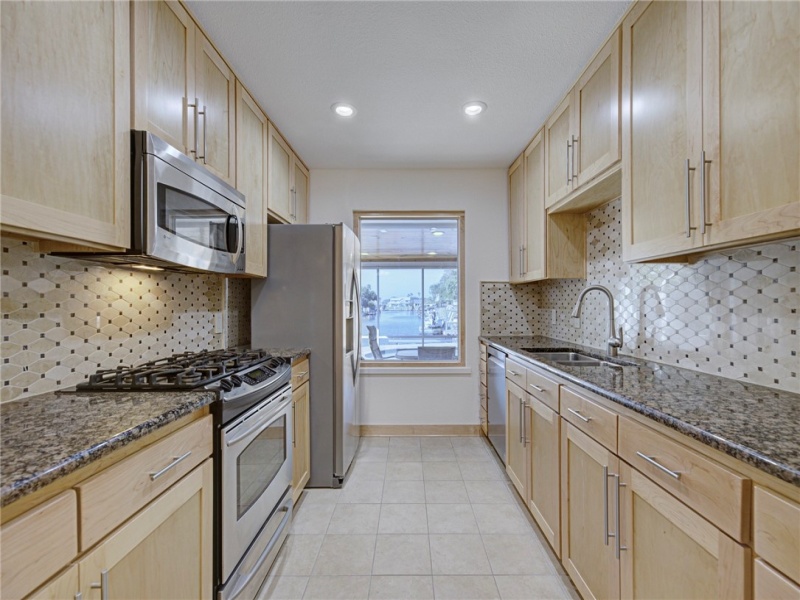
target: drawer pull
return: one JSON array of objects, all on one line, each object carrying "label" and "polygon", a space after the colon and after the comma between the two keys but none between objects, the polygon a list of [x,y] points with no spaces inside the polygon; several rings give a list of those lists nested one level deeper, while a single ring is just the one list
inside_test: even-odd
[{"label": "drawer pull", "polygon": [[511,376],[516,377],[520,376],[520,373],[515,372],[511,370],[508,371],[508,372]]},{"label": "drawer pull", "polygon": [[307,375],[308,373],[308,371],[301,371],[303,372],[298,372],[296,376],[298,379],[303,377]]},{"label": "drawer pull", "polygon": [[584,416],[578,411],[574,410],[571,408],[567,408],[567,410],[571,413],[572,413],[582,420],[587,423],[591,421],[593,419]]},{"label": "drawer pull", "polygon": [[545,391],[544,389],[534,384],[530,384],[528,385],[536,390],[536,391],[544,393]]},{"label": "drawer pull", "polygon": [[152,482],[159,478],[171,469],[187,458],[191,455],[192,451],[187,451],[186,453],[178,457],[175,457],[173,461],[168,465],[162,469],[156,472],[150,473],[150,478]]},{"label": "drawer pull", "polygon": [[647,461],[649,463],[670,476],[677,480],[680,480],[681,472],[673,471],[662,465],[653,459],[653,457],[648,456],[638,451],[637,450],[636,455]]}]

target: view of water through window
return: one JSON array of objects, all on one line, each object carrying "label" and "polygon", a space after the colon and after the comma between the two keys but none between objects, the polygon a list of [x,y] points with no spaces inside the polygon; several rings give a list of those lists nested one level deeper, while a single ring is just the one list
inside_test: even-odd
[{"label": "view of water through window", "polygon": [[361,218],[359,232],[362,244],[361,293],[361,339],[362,355],[365,360],[446,362],[459,360],[459,223],[458,219],[371,219]]}]

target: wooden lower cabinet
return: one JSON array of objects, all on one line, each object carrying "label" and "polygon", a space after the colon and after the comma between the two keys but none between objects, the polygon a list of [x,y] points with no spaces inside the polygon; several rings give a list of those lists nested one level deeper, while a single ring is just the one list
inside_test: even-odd
[{"label": "wooden lower cabinet", "polygon": [[54,600],[79,599],[79,570],[77,564],[72,564],[68,569],[30,596],[29,595],[28,600]]},{"label": "wooden lower cabinet", "polygon": [[773,568],[767,563],[760,559],[755,559],[753,566],[753,600],[800,600],[800,586]]},{"label": "wooden lower cabinet", "polygon": [[561,562],[584,600],[620,598],[619,573],[619,562],[615,557],[614,539],[607,534],[616,532],[612,507],[614,498],[612,492],[614,475],[619,475],[619,458],[603,446],[567,422],[561,421]]},{"label": "wooden lower cabinet", "polygon": [[526,410],[526,394],[519,386],[506,379],[506,471],[512,483],[522,498],[526,497],[526,478],[527,452],[524,429],[524,414]]},{"label": "wooden lower cabinet", "polygon": [[118,598],[195,598],[210,599],[212,595],[212,567],[213,471],[212,460],[208,459],[103,541],[79,562],[80,591],[84,600],[102,600]]},{"label": "wooden lower cabinet", "polygon": [[310,477],[310,439],[309,382],[305,382],[297,389],[293,391],[292,398],[294,429],[293,434],[293,501],[296,502]]},{"label": "wooden lower cabinet", "polygon": [[707,600],[712,598],[727,599],[742,599],[750,597],[750,572],[752,561],[750,549],[737,543],[661,487],[628,465],[621,463],[620,484],[621,544],[624,549],[620,553],[621,587],[622,596],[626,598],[673,598]]},{"label": "wooden lower cabinet", "polygon": [[527,427],[529,442],[529,450],[526,505],[557,556],[561,556],[559,491],[560,475],[559,449],[560,445],[560,419],[558,414],[535,397],[528,395]]}]

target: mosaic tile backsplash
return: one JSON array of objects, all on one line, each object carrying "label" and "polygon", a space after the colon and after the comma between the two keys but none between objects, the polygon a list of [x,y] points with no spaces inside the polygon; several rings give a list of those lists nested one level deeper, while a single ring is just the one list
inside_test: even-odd
[{"label": "mosaic tile backsplash", "polygon": [[[180,352],[219,348],[246,343],[238,334],[245,330],[249,339],[249,283],[235,280],[228,286],[222,276],[125,270],[67,258],[54,257],[36,252],[32,244],[15,239],[2,238],[1,269],[2,355],[0,400],[4,401],[73,386],[97,370],[124,365],[134,365]],[[215,331],[215,319],[224,312],[229,301],[235,307],[225,329]],[[246,299],[247,309],[243,309],[241,297]],[[240,321],[247,319],[246,328]]]},{"label": "mosaic tile backsplash", "polygon": [[587,295],[580,320],[570,316],[580,291],[588,284],[600,284],[609,288],[615,297],[617,326],[623,326],[624,346],[620,353],[794,392],[800,391],[800,336],[800,292],[800,240],[796,239],[713,253],[692,264],[625,264],[621,259],[621,219],[619,199],[587,214],[587,279],[555,280],[512,286],[507,283],[483,282],[481,286],[481,331],[487,335],[542,335],[605,350],[608,329],[606,299],[599,292]]}]

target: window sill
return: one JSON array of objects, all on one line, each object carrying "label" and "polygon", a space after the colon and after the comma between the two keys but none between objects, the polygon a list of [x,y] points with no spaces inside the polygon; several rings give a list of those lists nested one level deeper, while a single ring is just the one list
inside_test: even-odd
[{"label": "window sill", "polygon": [[370,367],[362,364],[361,375],[366,377],[377,376],[435,375],[466,376],[472,375],[472,368],[464,366],[445,367],[441,366],[422,367],[412,366],[402,366],[392,367],[378,366]]}]

